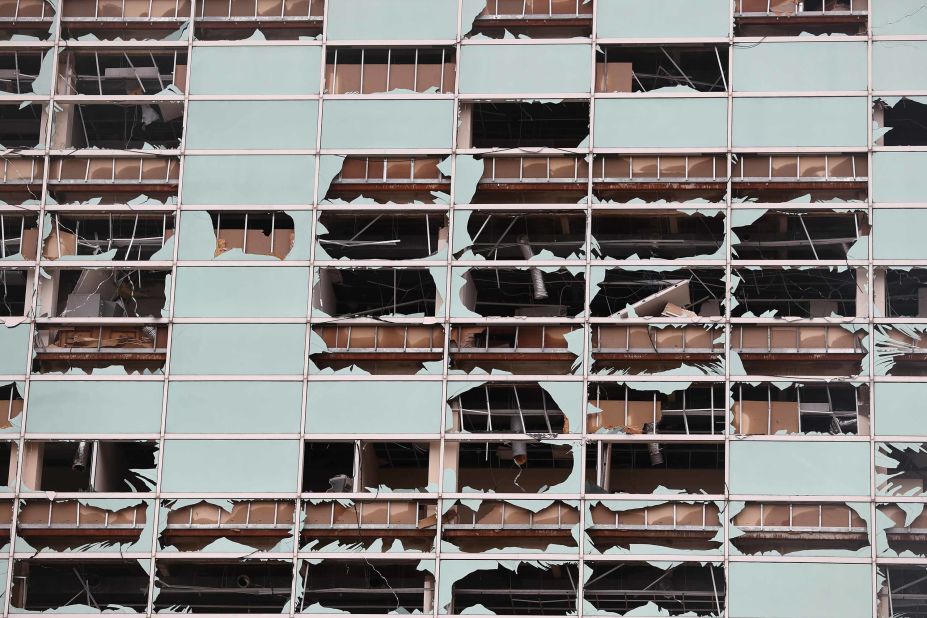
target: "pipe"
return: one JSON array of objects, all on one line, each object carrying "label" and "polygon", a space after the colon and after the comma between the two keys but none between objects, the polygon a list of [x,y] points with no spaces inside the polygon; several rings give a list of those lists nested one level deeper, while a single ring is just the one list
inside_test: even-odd
[{"label": "pipe", "polygon": [[[512,441],[511,445],[511,449],[514,461],[517,465],[522,466],[527,462],[527,443],[523,441]],[[512,415],[510,422],[510,429],[512,433],[524,433],[525,429],[520,414]]]},{"label": "pipe", "polygon": [[[664,464],[664,459],[661,450],[660,443],[656,442],[648,442],[648,450],[651,466],[658,466]],[[652,423],[647,423],[643,425],[643,432],[647,434],[656,434],[656,426]]]},{"label": "pipe", "polygon": [[92,450],[91,442],[85,440],[78,443],[72,463],[72,470],[82,472],[86,470],[89,464],[90,457]]},{"label": "pipe", "polygon": [[[543,277],[543,273],[538,267],[530,267],[529,272],[532,279],[532,284],[534,291],[533,296],[535,300],[543,300],[548,298],[548,294]],[[527,236],[524,235],[518,238],[518,243],[523,259],[530,260],[534,255]]]}]

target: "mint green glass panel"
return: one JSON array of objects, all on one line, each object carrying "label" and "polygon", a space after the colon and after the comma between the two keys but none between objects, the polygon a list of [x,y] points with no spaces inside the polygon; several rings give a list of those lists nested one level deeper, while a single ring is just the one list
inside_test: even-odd
[{"label": "mint green glass panel", "polygon": [[925,10],[923,0],[870,0],[872,31],[874,35],[922,35],[927,33],[927,10]]},{"label": "mint green glass panel", "polygon": [[872,574],[870,565],[862,564],[761,562],[731,562],[728,568],[729,590],[728,616],[732,618],[872,618]]},{"label": "mint green glass panel", "polygon": [[171,372],[175,374],[234,375],[302,375],[304,364],[304,348],[306,329],[305,324],[175,324],[172,336]]},{"label": "mint green glass panel", "polygon": [[313,200],[313,183],[315,159],[312,155],[192,155],[184,158],[183,203],[197,205],[310,205]]},{"label": "mint green glass panel", "polygon": [[451,147],[452,129],[454,122],[454,101],[443,100],[329,100],[324,103],[322,122],[322,148],[343,148],[347,149],[376,148],[392,149],[401,148],[426,148],[447,149]]},{"label": "mint green glass panel", "polygon": [[295,492],[298,488],[297,481],[299,444],[298,440],[175,440],[167,439],[164,444],[161,489],[166,492],[207,492],[211,493],[228,492]]},{"label": "mint green glass panel", "polygon": [[35,381],[30,385],[27,420],[27,431],[37,433],[93,433],[108,434],[131,433],[158,433],[160,428],[163,386],[162,382],[126,381]]},{"label": "mint green glass panel", "polygon": [[866,147],[868,142],[869,120],[869,110],[866,97],[761,97],[734,99],[733,110],[733,147],[780,147],[784,148],[807,147],[838,148],[845,147]]},{"label": "mint green glass panel", "polygon": [[459,92],[468,94],[543,93],[589,93],[591,89],[591,47],[587,45],[471,45],[462,47],[459,66]]},{"label": "mint green glass panel", "polygon": [[870,487],[869,443],[852,442],[794,441],[750,441],[731,442],[730,448],[731,494],[798,495],[845,496],[852,495],[868,495]]},{"label": "mint green glass panel", "polygon": [[924,60],[927,56],[927,41],[875,41],[873,45],[873,89],[879,91],[918,91],[927,90],[927,71],[924,71]]},{"label": "mint green glass panel", "polygon": [[330,0],[327,7],[327,39],[332,40],[424,40],[455,39],[457,34],[457,0]]},{"label": "mint green glass panel", "polygon": [[181,267],[177,269],[175,292],[174,317],[300,317],[308,314],[309,267],[239,267],[207,266],[203,267]]},{"label": "mint green glass panel", "polygon": [[756,45],[734,46],[732,78],[733,87],[735,92],[768,91],[838,91],[867,90],[867,44],[863,42],[791,42],[766,42]]},{"label": "mint green glass panel", "polygon": [[598,0],[596,4],[597,16],[597,35],[601,38],[650,38],[691,37],[728,37],[730,28],[730,0]]},{"label": "mint green glass panel", "polygon": [[918,203],[927,202],[927,176],[924,172],[927,168],[927,152],[878,152],[872,154],[872,193],[873,201],[879,203]]},{"label": "mint green glass panel", "polygon": [[924,241],[924,231],[927,227],[927,208],[923,209],[873,209],[873,258],[878,259],[927,259],[927,245]]},{"label": "mint green glass panel", "polygon": [[318,101],[208,101],[196,100],[189,102],[185,148],[218,150],[227,149],[314,149],[316,143]]},{"label": "mint green glass panel", "polygon": [[908,435],[922,437],[927,434],[927,383],[906,383],[894,382],[892,383],[878,383],[874,385],[874,434],[880,436],[899,436]]},{"label": "mint green glass panel", "polygon": [[726,143],[727,119],[727,100],[723,98],[692,98],[682,99],[660,98],[629,98],[625,99],[596,99],[594,142],[596,147],[724,147]]},{"label": "mint green glass panel", "polygon": [[27,357],[29,345],[29,336],[30,330],[28,322],[12,327],[6,327],[0,323],[0,374],[19,375],[26,372],[28,362]]},{"label": "mint green glass panel", "polygon": [[253,433],[298,433],[300,425],[302,388],[301,382],[233,381],[180,381],[170,383],[168,390],[168,401],[166,427],[168,433]]},{"label": "mint green glass panel", "polygon": [[215,95],[234,94],[287,95],[318,94],[320,90],[321,64],[321,47],[303,46],[197,46],[192,49],[190,92],[197,95],[206,94]]},{"label": "mint green glass panel", "polygon": [[315,433],[439,433],[442,413],[441,383],[432,381],[407,382],[397,381],[342,382],[325,381],[309,383],[305,431]]}]

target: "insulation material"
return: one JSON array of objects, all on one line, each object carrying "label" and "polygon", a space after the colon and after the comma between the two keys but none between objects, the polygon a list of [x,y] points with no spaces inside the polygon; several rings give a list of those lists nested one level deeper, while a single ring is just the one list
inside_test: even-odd
[{"label": "insulation material", "polygon": [[[23,529],[32,532],[17,538],[15,551],[20,552],[34,552],[38,557],[45,554],[68,553],[148,552],[151,547],[154,524],[154,501],[135,499],[81,498],[75,500],[48,501],[44,500],[30,500],[20,501],[18,520]],[[50,514],[62,530],[73,530],[73,535],[61,535],[65,538],[58,538],[54,535],[42,536],[42,526],[47,523]],[[105,532],[100,534],[100,529],[119,533],[108,538]]]},{"label": "insulation material", "polygon": [[272,553],[293,552],[293,533],[296,522],[295,503],[291,501],[262,501],[211,499],[162,500],[159,518],[159,538],[160,550],[164,552],[185,551],[215,552],[245,558],[257,551]]}]

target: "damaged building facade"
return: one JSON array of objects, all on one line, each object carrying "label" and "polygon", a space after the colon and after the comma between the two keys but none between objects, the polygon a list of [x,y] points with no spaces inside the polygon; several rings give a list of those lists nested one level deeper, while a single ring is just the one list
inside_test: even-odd
[{"label": "damaged building facade", "polygon": [[927,9],[921,0],[9,0],[0,4],[0,598],[0,613],[372,614],[776,618],[927,618]]}]

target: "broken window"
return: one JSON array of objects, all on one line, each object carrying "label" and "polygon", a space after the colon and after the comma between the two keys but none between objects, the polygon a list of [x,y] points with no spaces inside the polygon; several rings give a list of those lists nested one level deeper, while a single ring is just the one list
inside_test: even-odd
[{"label": "broken window", "polygon": [[487,0],[484,7],[474,20],[472,28],[467,36],[472,37],[481,35],[492,38],[505,38],[509,35],[531,38],[569,38],[590,36],[592,28],[593,2],[585,0]]},{"label": "broken window", "polygon": [[599,289],[591,291],[594,295],[590,302],[590,309],[592,317],[714,317],[722,315],[722,304],[725,292],[724,273],[722,269],[708,268],[690,268],[678,270],[631,270],[620,267],[606,269],[604,278],[598,285]]},{"label": "broken window", "polygon": [[127,261],[151,260],[174,234],[174,214],[124,214],[115,212],[103,213],[90,212],[84,213],[60,212],[51,214],[51,232],[44,240],[43,259],[58,259],[65,256]]},{"label": "broken window", "polygon": [[0,316],[25,316],[31,308],[31,302],[32,272],[26,270],[10,269],[0,269]]},{"label": "broken window", "polygon": [[369,491],[377,491],[382,488],[394,491],[400,490],[417,491],[425,488],[429,483],[431,452],[429,443],[412,443],[360,441],[334,441],[330,442],[306,441],[304,453],[302,485],[303,492],[324,492],[347,493]]},{"label": "broken window", "polygon": [[126,39],[161,39],[180,28],[190,14],[190,0],[153,0],[137,2],[110,3],[105,0],[72,0],[63,7],[61,20],[63,28],[63,38],[75,39],[93,34],[94,39],[112,40],[117,38]]},{"label": "broken window", "polygon": [[733,386],[734,400],[732,411],[732,425],[734,433],[746,435],[767,435],[812,433],[836,435],[868,435],[870,423],[868,386],[848,383],[800,383],[782,387],[776,384],[768,383],[738,383]]},{"label": "broken window", "polygon": [[333,317],[379,317],[389,315],[434,315],[438,291],[434,280],[427,269],[417,268],[322,268],[318,271],[318,282],[316,286],[315,308]]},{"label": "broken window", "polygon": [[11,104],[0,105],[0,144],[7,149],[15,148],[30,149],[38,147],[45,142],[46,111],[43,105],[25,101],[23,105]]},{"label": "broken window", "polygon": [[482,157],[483,170],[470,203],[477,204],[549,203],[572,204],[584,201],[587,193],[589,166],[583,157],[565,154],[546,156],[533,155],[527,156],[516,156],[501,154]]},{"label": "broken window", "polygon": [[550,435],[570,432],[569,421],[547,390],[537,383],[511,382],[513,383],[489,382],[478,387],[470,389],[449,401],[452,416],[450,431],[468,433],[517,433]]},{"label": "broken window", "polygon": [[855,154],[810,154],[794,155],[736,154],[732,164],[732,193],[734,198],[753,199],[762,202],[782,202],[805,200],[809,196],[812,203],[832,200],[845,201],[865,201],[868,193],[868,163],[865,155]]},{"label": "broken window", "polygon": [[319,217],[317,231],[317,246],[316,259],[345,259],[383,259],[394,260],[427,258],[435,255],[447,245],[447,216],[443,214],[424,212],[365,213],[322,211]]},{"label": "broken window", "polygon": [[301,565],[298,577],[302,580],[303,595],[299,600],[299,611],[310,613],[396,614],[428,613],[433,611],[432,603],[434,598],[434,576],[418,568],[418,562],[409,560],[367,559],[324,559],[316,563],[306,561]]},{"label": "broken window", "polygon": [[[579,571],[576,563],[525,562],[505,563],[486,560],[485,564],[454,581],[447,613],[462,614],[478,612],[499,615],[535,616],[540,615],[568,615],[576,612]],[[452,562],[444,561],[441,566],[452,574],[456,570]]]},{"label": "broken window", "polygon": [[6,50],[0,53],[0,92],[28,95],[33,92],[32,85],[39,74],[43,56],[41,51],[35,50],[17,50]]},{"label": "broken window", "polygon": [[[531,258],[547,252],[558,258],[579,257],[583,255],[585,228],[585,215],[576,212],[496,211],[487,212],[474,211],[458,213],[455,225],[465,227],[466,240],[454,247],[456,256],[460,257],[467,250],[488,260],[522,260]],[[463,233],[458,227],[456,235]]]},{"label": "broken window", "polygon": [[58,94],[69,95],[91,95],[132,96],[165,94],[166,89],[173,86],[173,94],[181,95],[186,89],[187,69],[187,51],[154,49],[147,51],[111,51],[103,48],[99,50],[76,50],[60,56],[58,68],[59,76]]},{"label": "broken window", "polygon": [[861,35],[866,33],[868,18],[868,0],[734,0],[735,34],[739,36],[795,36],[806,33],[815,35],[832,34]]},{"label": "broken window", "polygon": [[32,37],[36,40],[47,40],[53,33],[51,28],[56,12],[56,6],[49,3],[44,0],[20,0],[16,2],[5,5],[0,13],[0,19],[3,23],[0,27],[0,39],[7,40],[12,40],[19,36]]},{"label": "broken window", "polygon": [[846,327],[839,325],[733,325],[731,332],[731,350],[737,353],[747,373],[757,375],[794,375],[798,372],[807,372],[813,375],[856,375],[865,369],[861,364],[867,353],[867,332],[865,328]]},{"label": "broken window", "polygon": [[876,131],[874,137],[879,137],[875,141],[876,145],[889,147],[898,146],[922,146],[927,145],[927,99],[920,97],[902,97],[892,104],[884,99],[876,99],[873,108],[873,124]]},{"label": "broken window", "polygon": [[878,592],[878,612],[891,616],[904,616],[908,618],[927,618],[927,569],[920,565],[905,565],[879,565],[878,574],[881,586]]},{"label": "broken window", "polygon": [[639,608],[671,616],[720,616],[724,614],[726,593],[725,569],[722,565],[713,563],[668,563],[622,562],[617,564],[607,563],[593,563],[592,572],[584,588],[584,598],[596,610],[618,615],[626,615]]},{"label": "broken window", "polygon": [[157,457],[157,445],[153,442],[83,440],[79,441],[30,441],[25,444],[21,481],[24,490],[75,492],[149,492],[154,484],[154,473]]},{"label": "broken window", "polygon": [[41,612],[49,611],[98,613],[103,611],[144,612],[148,602],[149,575],[144,566],[134,559],[109,559],[81,560],[70,558],[64,560],[34,559],[18,559],[13,566],[11,605],[20,611]]},{"label": "broken window", "polygon": [[877,509],[877,517],[883,516],[888,519],[885,530],[885,546],[879,548],[884,553],[889,553],[887,549],[899,556],[908,553],[923,556],[927,553],[927,513],[918,504],[913,517],[909,516],[910,503],[905,505],[899,504],[878,504]]},{"label": "broken window", "polygon": [[723,92],[727,90],[727,49],[716,46],[687,46],[683,45],[651,46],[624,46],[603,46],[596,56],[596,92],[612,93],[619,92],[646,92],[659,90],[663,88],[679,88],[702,92]]},{"label": "broken window", "polygon": [[640,259],[671,259],[691,257],[701,257],[717,255],[724,245],[725,227],[724,214],[719,211],[714,213],[679,210],[623,210],[593,210],[592,223],[592,235],[598,247],[598,254],[600,258],[625,259],[636,257]]},{"label": "broken window", "polygon": [[85,203],[89,205],[104,204],[152,205],[173,203],[177,201],[180,166],[179,158],[150,156],[118,157],[99,156],[89,157],[69,157],[53,157],[48,179],[49,194],[58,204]]},{"label": "broken window", "polygon": [[129,324],[122,326],[112,325],[56,324],[37,328],[35,334],[34,371],[41,373],[66,372],[74,370],[90,373],[97,369],[120,365],[128,372],[156,372],[164,368],[167,349],[167,326]]},{"label": "broken window", "polygon": [[650,434],[721,435],[725,433],[725,411],[726,401],[723,385],[708,383],[694,383],[687,387],[685,383],[680,383],[678,389],[668,392],[647,389],[642,385],[630,386],[626,384],[606,382],[596,382],[589,385],[589,404],[596,409],[588,413],[586,419],[586,433],[613,433],[633,435]]},{"label": "broken window", "polygon": [[152,148],[178,149],[183,129],[183,107],[181,103],[109,103],[89,104],[61,103],[56,109],[52,142],[55,148],[66,149],[100,148],[122,150]]},{"label": "broken window", "polygon": [[925,481],[927,481],[927,450],[924,443],[878,443],[876,456],[877,494],[882,495],[899,495],[917,496],[925,494]]},{"label": "broken window", "polygon": [[[742,210],[734,215],[732,227],[737,238],[732,246],[737,258],[747,260],[845,260],[860,249],[865,250],[871,228],[865,211],[807,210],[789,210],[771,209],[763,211]],[[752,221],[743,225],[738,224],[739,216]]]},{"label": "broken window", "polygon": [[[456,471],[457,491],[473,492],[518,493],[536,493],[566,481],[573,471],[576,454],[570,445],[548,443],[532,437],[525,440],[473,442],[463,442],[445,445],[445,471]],[[445,491],[454,491],[454,488],[445,483]]]},{"label": "broken window", "polygon": [[[279,211],[262,212],[218,211],[209,211],[209,215],[215,235],[215,248],[214,257],[220,256],[230,251],[239,250],[244,254],[271,256],[284,260],[293,248],[296,234],[293,217],[285,212]],[[235,252],[225,257],[237,256],[236,258],[248,257]]]},{"label": "broken window", "polygon": [[165,285],[168,272],[154,270],[76,269],[48,269],[48,277],[39,281],[40,312],[51,317],[83,318],[116,317],[135,318],[139,317],[160,318],[166,303],[166,295],[169,291]]},{"label": "broken window", "polygon": [[345,94],[356,93],[365,94],[404,91],[423,93],[444,93],[453,92],[455,80],[454,48],[378,48],[336,47],[328,49],[325,81],[327,94]]},{"label": "broken window", "polygon": [[573,273],[565,267],[560,269],[535,267],[523,268],[486,268],[480,267],[463,271],[462,276],[466,282],[459,299],[454,299],[461,307],[485,317],[563,317],[574,316],[582,312],[584,307],[584,272]]},{"label": "broken window", "polygon": [[[724,345],[723,330],[715,327],[697,325],[689,326],[661,325],[662,326],[592,324],[592,370],[596,372],[612,372],[616,370],[626,373],[637,374],[657,373],[681,368],[693,370],[697,373],[723,373]],[[671,307],[670,312],[678,311],[679,307]],[[680,311],[680,318],[689,315]]]},{"label": "broken window", "polygon": [[516,324],[468,325],[456,324],[451,328],[449,343],[451,366],[455,369],[471,372],[478,368],[485,371],[500,370],[518,374],[563,374],[570,373],[580,353],[570,342],[568,335],[576,330],[573,326],[558,324]]},{"label": "broken window", "polygon": [[17,526],[18,538],[23,539],[32,547],[39,549],[47,548],[56,551],[78,550],[97,543],[106,549],[140,541],[147,523],[148,511],[147,502],[124,507],[117,501],[98,500],[91,505],[77,500],[54,500],[30,499],[22,502],[19,510]]},{"label": "broken window", "polygon": [[159,541],[161,547],[173,547],[180,551],[201,551],[216,540],[225,539],[264,551],[272,551],[277,544],[292,535],[295,519],[295,506],[293,501],[273,500],[234,500],[226,507],[203,501],[188,506],[178,507],[175,501],[163,501],[162,505],[167,508],[166,519]]},{"label": "broken window", "polygon": [[460,119],[458,131],[458,148],[508,148],[531,147],[567,148],[577,147],[589,134],[589,102],[536,103],[520,102],[474,102],[461,104]]},{"label": "broken window", "polygon": [[324,197],[323,203],[363,202],[372,200],[376,203],[432,203],[435,199],[434,192],[450,193],[450,177],[438,168],[443,158],[429,156],[401,157],[349,156],[344,158],[338,172],[332,180]]},{"label": "broken window", "polygon": [[640,200],[647,202],[667,201],[680,202],[699,199],[714,202],[722,202],[726,194],[727,184],[727,163],[724,157],[717,155],[624,155],[607,154],[595,156],[593,167],[593,193],[600,201],[625,203]]},{"label": "broken window", "polygon": [[[676,440],[661,443],[657,437],[646,441],[637,440],[633,442],[596,440],[587,446],[587,479],[608,493],[650,494],[660,488],[690,493],[720,494],[724,492],[724,469],[725,451],[723,443],[684,442]],[[647,433],[655,433],[649,427]]]},{"label": "broken window", "polygon": [[859,505],[855,509],[844,503],[808,503],[748,502],[731,518],[731,522],[741,534],[732,537],[731,542],[738,550],[748,554],[760,554],[768,552],[783,554],[799,551],[828,550],[840,550],[855,551],[869,546],[868,522],[858,513]]},{"label": "broken window", "polygon": [[732,308],[732,316],[792,317],[807,318],[826,318],[834,315],[846,317],[865,316],[866,312],[865,302],[866,274],[865,269],[843,268],[834,269],[816,268],[793,269],[781,268],[766,268],[760,269],[738,268],[733,273],[741,279],[733,293],[736,306]]},{"label": "broken window", "polygon": [[44,157],[38,158],[4,156],[0,164],[0,197],[6,204],[18,205],[30,202],[38,205],[42,192],[42,184],[44,173]]},{"label": "broken window", "polygon": [[196,24],[196,38],[202,40],[239,40],[251,38],[256,31],[269,40],[298,40],[317,36],[321,33],[324,7],[324,0],[257,0],[253,2],[242,2],[235,0],[196,0],[195,14]]},{"label": "broken window", "polygon": [[316,368],[340,370],[354,366],[373,374],[414,374],[420,372],[426,363],[443,360],[444,330],[441,326],[362,324],[333,324],[313,325],[312,330],[321,339],[324,346],[310,346],[310,359]]},{"label": "broken window", "polygon": [[639,546],[658,546],[681,552],[697,552],[720,551],[723,543],[716,538],[721,529],[720,510],[717,504],[708,502],[654,502],[645,506],[637,506],[638,502],[599,501],[591,506],[587,520],[587,532],[597,550],[603,552],[616,549],[627,551],[639,551]]},{"label": "broken window", "polygon": [[494,549],[499,550],[513,548],[545,551],[553,544],[561,547],[576,547],[576,541],[573,536],[573,528],[578,526],[580,517],[578,509],[564,501],[544,502],[538,501],[536,505],[523,502],[517,505],[503,500],[485,500],[471,507],[463,502],[451,506],[445,513],[442,520],[442,538],[456,546],[462,552],[479,553]]},{"label": "broken window", "polygon": [[155,584],[157,591],[153,607],[155,612],[173,613],[177,612],[208,613],[280,613],[290,600],[293,571],[291,562],[262,559],[218,560],[201,560],[157,560],[156,566]]},{"label": "broken window", "polygon": [[20,422],[19,416],[22,412],[24,403],[23,395],[18,385],[14,381],[6,384],[0,385],[0,430],[7,430],[12,428]]},{"label": "broken window", "polygon": [[301,529],[301,541],[313,548],[322,548],[333,542],[343,545],[359,544],[368,551],[375,542],[382,541],[384,549],[392,547],[398,541],[405,550],[429,551],[433,548],[437,518],[436,500],[360,500],[352,499],[350,505],[337,500],[316,500],[303,502],[303,523]]}]

